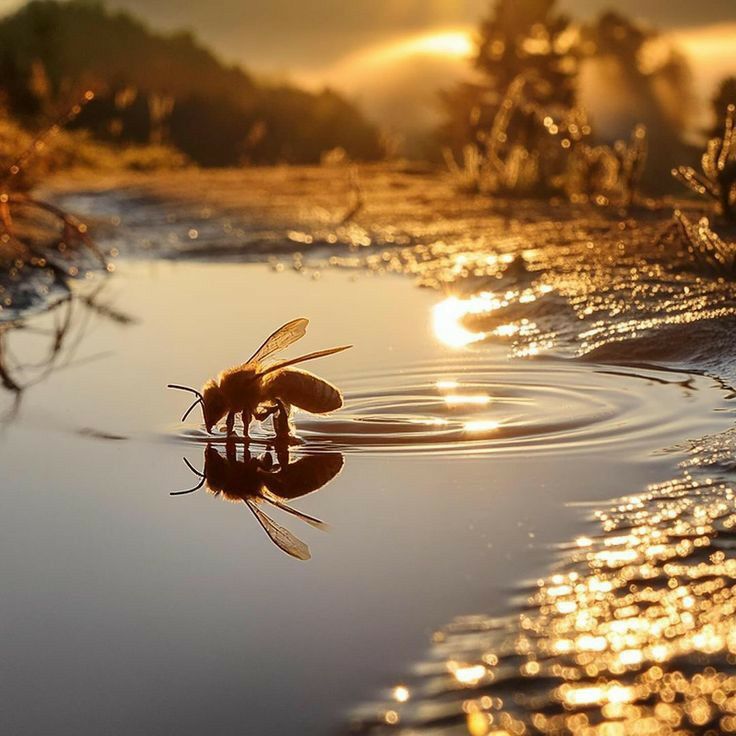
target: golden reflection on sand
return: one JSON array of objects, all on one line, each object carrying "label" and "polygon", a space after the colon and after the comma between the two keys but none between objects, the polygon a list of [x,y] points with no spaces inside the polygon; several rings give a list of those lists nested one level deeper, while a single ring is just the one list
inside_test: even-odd
[{"label": "golden reflection on sand", "polygon": [[[500,620],[477,615],[460,618],[434,635],[432,656],[415,670],[421,674],[411,686],[412,701],[395,704],[399,733],[417,735],[471,734],[475,736],[535,734],[593,736],[716,734],[736,731],[736,517],[734,491],[729,483],[685,473],[681,478],[656,485],[640,496],[627,497],[595,514],[600,532],[575,539],[562,553],[558,571],[537,583],[518,616]],[[356,733],[383,733],[384,726],[364,719]],[[731,456],[733,437],[721,443],[725,461]]]}]

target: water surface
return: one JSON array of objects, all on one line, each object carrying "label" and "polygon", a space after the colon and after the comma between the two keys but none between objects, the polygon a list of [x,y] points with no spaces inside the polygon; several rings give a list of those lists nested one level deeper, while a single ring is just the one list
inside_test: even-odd
[{"label": "water surface", "polygon": [[[177,264],[125,261],[92,307],[76,300],[62,353],[48,366],[49,342],[58,341],[59,309],[2,336],[18,386],[37,381],[21,392],[5,391],[0,449],[3,477],[1,555],[4,579],[1,730],[6,733],[326,734],[349,719],[354,706],[397,680],[422,655],[431,632],[460,613],[508,614],[524,581],[546,572],[553,544],[579,536],[586,514],[570,503],[603,501],[669,478],[688,452],[687,441],[728,428],[732,418],[727,394],[710,378],[651,368],[621,368],[549,358],[511,360],[492,342],[451,348],[432,315],[442,297],[396,278],[327,271],[319,279],[252,264]],[[293,449],[293,460],[315,453],[343,453],[345,467],[324,487],[293,505],[331,524],[326,534],[276,510],[268,513],[309,545],[312,560],[293,560],[272,544],[243,504],[228,503],[202,490],[180,498],[168,494],[198,482],[181,458],[202,469],[206,445],[194,417],[179,425],[186,398],[163,387],[173,381],[197,386],[222,368],[243,361],[273,327],[302,314],[312,319],[304,351],[353,342],[355,349],[314,364],[315,371],[346,389],[346,408],[330,418],[296,417],[305,444]],[[253,451],[268,451],[268,432],[259,432]]]}]

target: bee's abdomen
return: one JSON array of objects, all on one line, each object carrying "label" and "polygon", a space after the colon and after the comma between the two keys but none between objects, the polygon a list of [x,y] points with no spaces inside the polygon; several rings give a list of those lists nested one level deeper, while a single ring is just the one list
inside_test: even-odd
[{"label": "bee's abdomen", "polygon": [[343,402],[342,396],[339,390],[331,384],[306,371],[295,369],[284,369],[277,372],[268,381],[267,390],[272,399],[279,399],[286,403],[315,414],[331,412],[341,407]]}]

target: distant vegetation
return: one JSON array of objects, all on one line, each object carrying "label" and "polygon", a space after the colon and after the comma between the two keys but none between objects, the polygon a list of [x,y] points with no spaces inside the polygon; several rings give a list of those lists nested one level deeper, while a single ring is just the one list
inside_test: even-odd
[{"label": "distant vegetation", "polygon": [[[724,79],[712,101],[714,124],[697,166],[697,147],[683,141],[693,111],[690,73],[684,58],[657,33],[613,12],[604,13],[591,24],[576,24],[557,10],[557,0],[494,0],[490,14],[481,25],[475,65],[480,73],[478,81],[459,85],[443,94],[447,122],[442,130],[446,164],[458,191],[510,197],[546,198],[565,197],[572,203],[588,202],[627,208],[643,200],[639,189],[658,195],[670,190],[667,170],[693,193],[713,203],[709,215],[693,221],[678,208],[658,243],[676,247],[687,254],[695,270],[732,280],[736,277],[736,121],[736,77]],[[598,109],[603,108],[602,123],[583,104],[581,88],[593,80]]]},{"label": "distant vegetation", "polygon": [[701,158],[702,174],[689,166],[679,166],[672,171],[675,178],[680,181],[698,195],[709,197],[718,204],[718,214],[732,222],[736,221],[736,107],[730,103],[726,108],[722,134],[709,140],[706,149]]},{"label": "distant vegetation", "polygon": [[329,89],[315,94],[287,85],[269,85],[258,81],[238,66],[227,67],[189,33],[157,35],[128,14],[110,12],[101,4],[84,0],[34,0],[13,14],[0,20],[0,103],[8,113],[27,127],[41,126],[91,88],[96,98],[74,122],[74,127],[87,130],[98,140],[119,144],[170,144],[196,163],[209,166],[233,165],[241,163],[317,163],[324,152],[340,146],[353,159],[375,159],[381,155],[380,134],[351,103]]},{"label": "distant vegetation", "polygon": [[694,150],[682,140],[692,108],[689,70],[684,58],[657,33],[611,11],[587,24],[577,23],[557,10],[557,0],[495,0],[479,31],[479,44],[474,63],[479,73],[477,82],[461,84],[443,94],[446,122],[441,132],[452,172],[466,181],[476,179],[475,189],[506,195],[546,197],[555,194],[601,202],[631,203],[640,180],[648,192],[659,193],[668,186],[667,174],[674,162],[692,157]]},{"label": "distant vegetation", "polygon": [[736,77],[727,77],[721,83],[712,101],[713,113],[716,122],[710,133],[710,137],[714,138],[722,135],[724,130],[727,126],[726,119],[729,113],[729,108],[733,106],[736,107]]}]

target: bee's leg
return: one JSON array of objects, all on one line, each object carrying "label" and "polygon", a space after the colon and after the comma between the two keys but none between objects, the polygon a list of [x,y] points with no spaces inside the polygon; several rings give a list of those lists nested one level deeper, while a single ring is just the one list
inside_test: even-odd
[{"label": "bee's leg", "polygon": [[278,411],[278,407],[274,405],[266,408],[259,412],[254,412],[253,416],[257,421],[261,422],[265,421],[268,417],[272,415],[277,411]]},{"label": "bee's leg", "polygon": [[243,436],[245,440],[249,439],[249,429],[252,419],[252,414],[244,409],[241,413],[241,418],[243,425]]},{"label": "bee's leg", "polygon": [[278,464],[280,469],[286,468],[289,464],[289,449],[290,445],[288,436],[277,436],[274,439],[274,448]]},{"label": "bee's leg", "polygon": [[236,442],[228,440],[226,443],[226,457],[228,461],[233,462],[237,459],[237,451]]},{"label": "bee's leg", "polygon": [[280,400],[276,399],[276,404],[278,412],[274,414],[274,428],[277,438],[288,438],[290,435],[290,425],[289,418],[290,408]]},{"label": "bee's leg", "polygon": [[232,411],[228,413],[226,421],[226,431],[228,436],[232,435],[234,432],[235,414],[236,413]]}]

